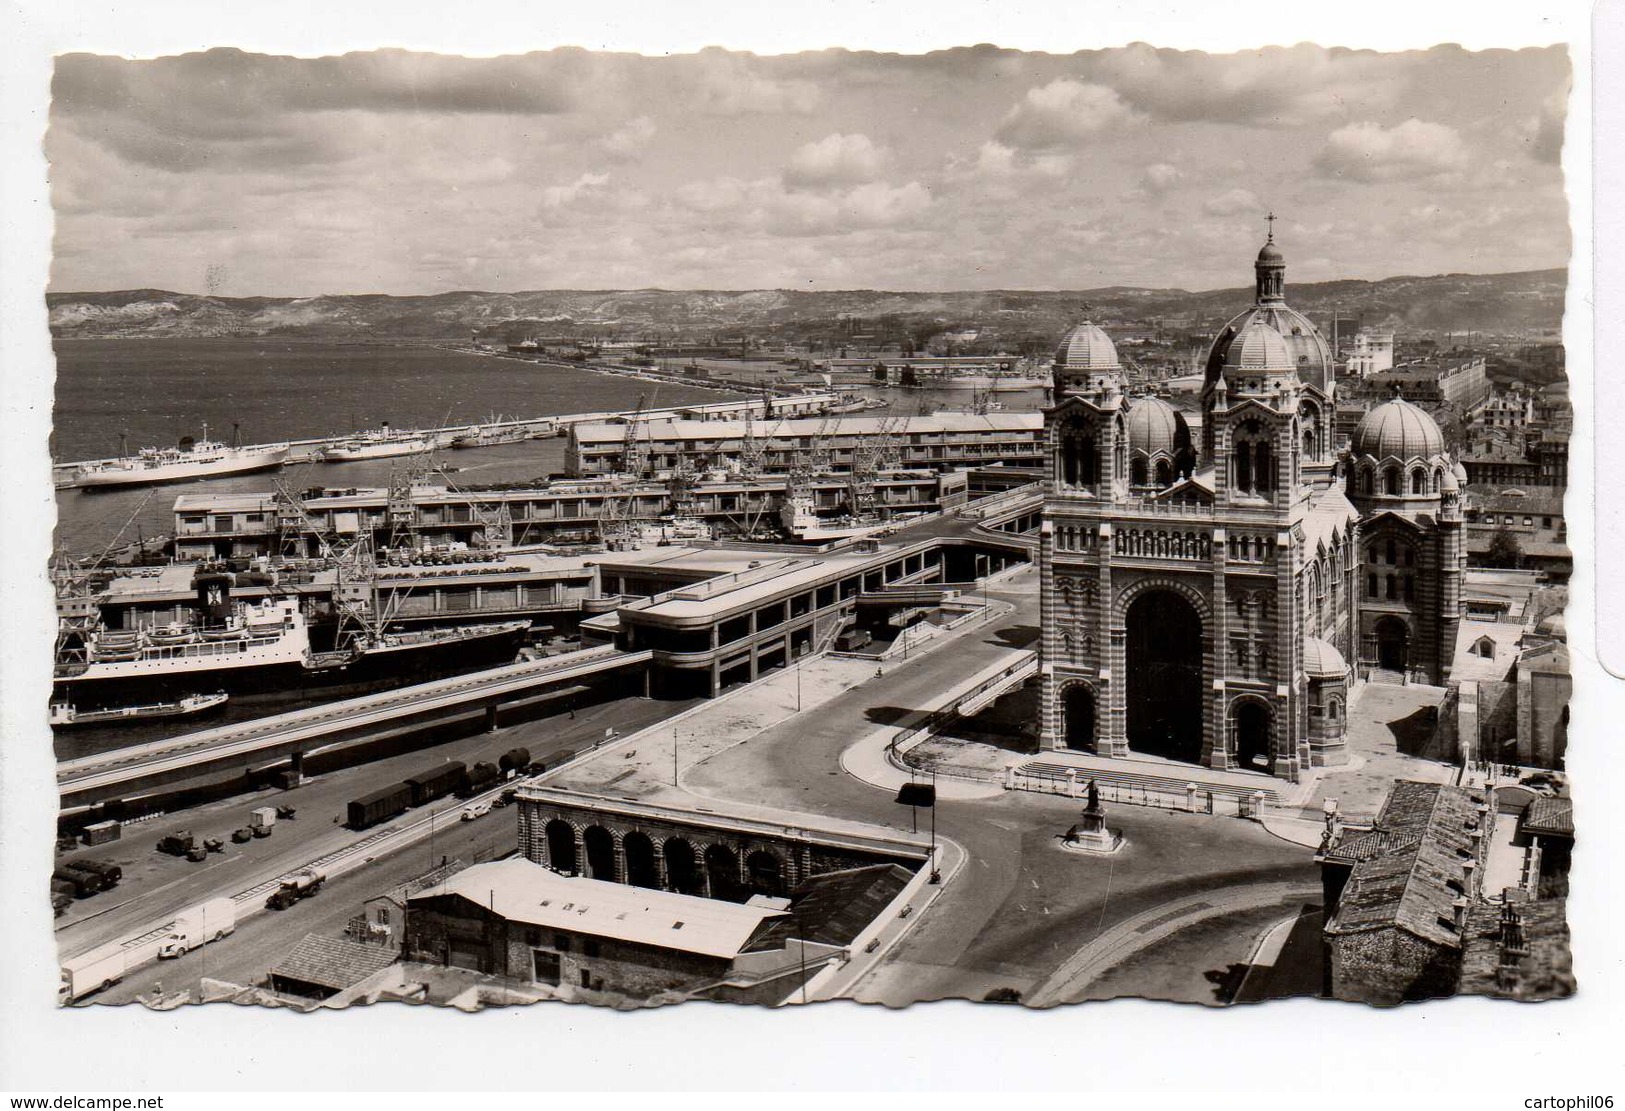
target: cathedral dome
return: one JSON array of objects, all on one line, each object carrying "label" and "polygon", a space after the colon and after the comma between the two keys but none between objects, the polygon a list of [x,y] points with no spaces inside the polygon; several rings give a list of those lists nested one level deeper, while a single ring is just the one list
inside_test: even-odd
[{"label": "cathedral dome", "polygon": [[1366,456],[1379,460],[1393,458],[1401,460],[1426,459],[1442,454],[1444,448],[1442,435],[1436,422],[1424,410],[1402,398],[1393,398],[1368,412],[1354,431],[1351,442],[1351,452],[1355,457]]},{"label": "cathedral dome", "polygon": [[1311,679],[1343,679],[1347,677],[1348,667],[1342,655],[1334,646],[1319,638],[1310,636],[1303,639],[1303,671]]},{"label": "cathedral dome", "polygon": [[1120,367],[1114,344],[1102,328],[1089,322],[1085,322],[1073,328],[1067,335],[1056,350],[1055,361],[1057,366],[1072,370],[1096,371],[1115,370]]},{"label": "cathedral dome", "polygon": [[1221,355],[1223,369],[1227,371],[1292,373],[1297,367],[1296,361],[1282,334],[1268,322],[1254,317],[1225,344]]},{"label": "cathedral dome", "polygon": [[1284,258],[1271,237],[1261,249],[1257,257],[1257,262],[1266,263],[1284,263]]},{"label": "cathedral dome", "polygon": [[1173,406],[1160,398],[1150,396],[1137,399],[1127,414],[1126,425],[1129,450],[1151,456],[1162,453],[1175,457],[1191,452],[1192,438],[1186,418]]}]

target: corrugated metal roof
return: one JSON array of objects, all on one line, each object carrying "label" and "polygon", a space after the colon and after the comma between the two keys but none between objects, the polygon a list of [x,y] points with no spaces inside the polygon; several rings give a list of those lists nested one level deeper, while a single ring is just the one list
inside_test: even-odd
[{"label": "corrugated metal roof", "polygon": [[444,895],[457,895],[507,920],[668,949],[724,958],[736,957],[764,921],[782,916],[781,911],[580,877],[565,877],[527,859],[517,858],[472,866],[441,884],[410,897],[409,906]]}]

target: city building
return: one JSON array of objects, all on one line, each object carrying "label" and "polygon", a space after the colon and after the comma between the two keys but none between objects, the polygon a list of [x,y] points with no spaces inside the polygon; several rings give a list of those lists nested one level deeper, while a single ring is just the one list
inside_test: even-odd
[{"label": "city building", "polygon": [[1466,549],[1470,563],[1482,566],[1508,552],[1497,552],[1498,542],[1504,550],[1509,542],[1497,536],[1511,537],[1521,567],[1541,572],[1552,582],[1566,582],[1572,570],[1573,555],[1567,543],[1563,493],[1550,493],[1545,487],[1498,489],[1494,487],[1476,487],[1469,484],[1463,501],[1466,535]]},{"label": "city building", "polygon": [[1461,600],[1460,480],[1432,418],[1408,401],[1393,399],[1364,414],[1345,451],[1334,449],[1329,347],[1307,320],[1284,304],[1284,259],[1271,237],[1255,261],[1255,305],[1220,331],[1207,358],[1199,439],[1179,412],[1157,398],[1127,398],[1115,346],[1103,330],[1087,322],[1073,329],[1055,354],[1054,403],[1043,416],[1051,465],[1041,538],[1041,743],[1113,757],[1148,755],[1221,769],[1238,767],[1295,779],[1304,767],[1343,763],[1349,686],[1380,670],[1441,684],[1453,658]]},{"label": "city building", "polygon": [[1360,379],[1350,379],[1347,383],[1347,396],[1374,402],[1397,396],[1430,408],[1443,404],[1455,406],[1466,416],[1473,416],[1490,398],[1493,387],[1487,373],[1486,359],[1480,355],[1447,354],[1423,359],[1408,360],[1385,371],[1375,372]]},{"label": "city building", "polygon": [[1332,825],[1316,858],[1322,869],[1324,918],[1325,994],[1334,998],[1385,1005],[1455,994],[1470,910],[1479,895],[1496,817],[1495,792],[1427,782],[1396,781],[1372,826]]},{"label": "city building", "polygon": [[1469,913],[1460,962],[1460,975],[1456,989],[1459,994],[1485,995],[1524,1001],[1536,1001],[1569,997],[1576,990],[1565,898],[1539,900],[1513,898],[1501,903],[1486,902],[1474,904]]},{"label": "city building", "polygon": [[669,471],[685,466],[699,473],[715,468],[736,469],[743,464],[765,473],[786,473],[806,466],[814,470],[850,470],[863,455],[871,454],[889,468],[941,468],[993,465],[1031,465],[1042,458],[1042,417],[1036,413],[1001,413],[977,414],[944,412],[918,416],[856,416],[757,421],[642,421],[630,433],[627,423],[580,423],[571,427],[567,447],[567,471],[577,477]]},{"label": "city building", "polygon": [[1362,330],[1355,335],[1351,352],[1347,361],[1347,375],[1362,378],[1392,369],[1394,362],[1394,334],[1390,332],[1370,332]]}]

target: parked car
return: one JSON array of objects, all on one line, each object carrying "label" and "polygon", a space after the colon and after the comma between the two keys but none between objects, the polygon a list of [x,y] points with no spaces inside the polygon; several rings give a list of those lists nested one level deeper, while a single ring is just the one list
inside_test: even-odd
[{"label": "parked car", "polygon": [[463,809],[460,820],[467,821],[474,820],[489,813],[492,807],[490,802],[486,801],[469,805]]}]

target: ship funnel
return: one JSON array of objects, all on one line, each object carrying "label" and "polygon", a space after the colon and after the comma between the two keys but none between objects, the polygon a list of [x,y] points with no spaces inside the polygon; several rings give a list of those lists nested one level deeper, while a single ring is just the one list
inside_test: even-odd
[{"label": "ship funnel", "polygon": [[181,438],[178,443],[178,449],[184,453],[189,453],[193,450],[195,443],[195,439],[189,435]]},{"label": "ship funnel", "polygon": [[233,578],[228,574],[198,574],[194,580],[196,595],[196,609],[201,622],[207,625],[225,625],[233,613],[232,590]]}]

